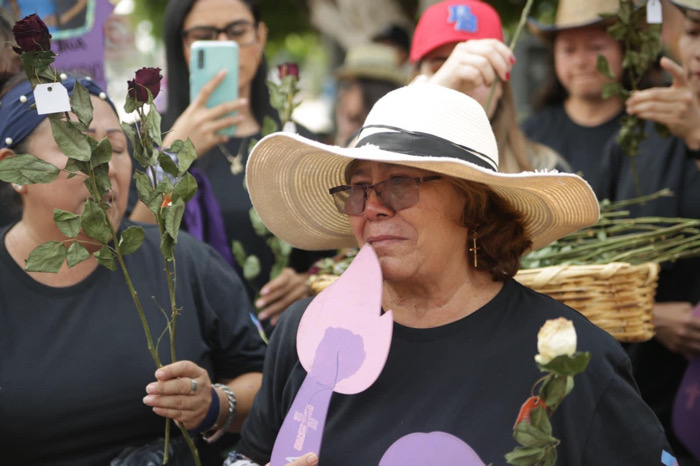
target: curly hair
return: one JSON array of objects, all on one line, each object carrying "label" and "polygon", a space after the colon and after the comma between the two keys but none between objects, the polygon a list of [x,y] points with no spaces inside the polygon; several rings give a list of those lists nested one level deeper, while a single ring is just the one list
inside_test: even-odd
[{"label": "curly hair", "polygon": [[[454,178],[448,178],[458,191],[465,195],[465,205],[461,223],[469,229],[469,235],[465,249],[471,265],[474,261],[473,254],[477,255],[477,270],[489,271],[494,281],[503,281],[514,276],[520,267],[520,258],[531,246],[532,242],[526,235],[522,214],[516,210],[505,200],[485,184]],[[472,246],[476,239],[476,251]]]}]

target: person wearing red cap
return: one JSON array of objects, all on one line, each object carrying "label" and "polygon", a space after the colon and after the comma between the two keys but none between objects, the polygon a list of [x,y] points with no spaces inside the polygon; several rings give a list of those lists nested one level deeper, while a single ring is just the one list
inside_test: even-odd
[{"label": "person wearing red cap", "polygon": [[[422,14],[414,32],[410,54],[414,77],[420,75],[427,76],[431,82],[458,90],[477,100],[486,109],[499,145],[502,157],[500,170],[506,172],[517,172],[538,169],[556,169],[569,171],[568,164],[551,149],[528,140],[519,129],[516,120],[516,111],[512,89],[509,83],[511,69],[515,62],[515,58],[511,50],[504,44],[501,20],[497,12],[487,3],[476,0],[448,0],[432,5]],[[494,80],[498,82],[489,103],[489,98]]]}]

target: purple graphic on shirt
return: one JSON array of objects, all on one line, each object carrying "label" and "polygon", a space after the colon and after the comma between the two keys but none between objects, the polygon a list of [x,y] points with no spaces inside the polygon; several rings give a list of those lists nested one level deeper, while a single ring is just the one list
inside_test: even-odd
[{"label": "purple graphic on shirt", "polygon": [[319,452],[330,399],[337,382],[355,374],[365,359],[362,337],[342,328],[328,328],[318,348],[311,371],[306,377],[295,398],[291,408],[282,425],[273,449],[271,461],[272,465],[282,465],[309,451]]},{"label": "purple graphic on shirt", "polygon": [[[696,459],[700,461],[700,356],[695,355],[691,360],[687,368],[675,398],[672,420],[673,429],[676,435]],[[692,315],[696,318],[700,318],[700,303],[694,309]]]},{"label": "purple graphic on shirt", "polygon": [[379,260],[371,247],[366,245],[362,248],[346,271],[331,285],[324,290],[310,303],[301,319],[297,333],[297,351],[301,364],[308,373],[299,390],[284,420],[275,442],[271,457],[271,466],[281,466],[308,452],[320,453],[323,432],[332,393],[353,394],[361,392],[373,384],[381,372],[388,356],[393,330],[392,311],[381,313],[382,278]]},{"label": "purple graphic on shirt", "polygon": [[481,466],[485,464],[471,447],[460,439],[448,433],[436,431],[429,433],[418,432],[405,435],[391,445],[380,461],[379,466],[422,466],[439,465],[462,466]]}]

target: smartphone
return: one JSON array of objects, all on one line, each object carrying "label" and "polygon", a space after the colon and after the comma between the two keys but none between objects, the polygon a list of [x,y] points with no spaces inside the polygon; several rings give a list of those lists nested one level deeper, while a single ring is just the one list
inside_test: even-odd
[{"label": "smartphone", "polygon": [[[238,61],[239,55],[238,44],[233,41],[220,41],[196,41],[191,45],[190,64],[189,68],[190,72],[189,78],[190,82],[190,101],[193,101],[200,92],[202,87],[213,78],[215,74],[222,69],[226,69],[226,74],[224,79],[214,90],[205,105],[210,108],[225,102],[229,102],[238,99]],[[236,127],[230,126],[219,131],[219,134],[231,136],[235,133]],[[233,116],[237,112],[232,112],[223,116]]]}]

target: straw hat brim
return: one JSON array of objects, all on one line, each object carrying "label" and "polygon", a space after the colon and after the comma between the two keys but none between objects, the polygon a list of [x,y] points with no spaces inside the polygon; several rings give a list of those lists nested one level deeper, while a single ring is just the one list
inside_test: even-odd
[{"label": "straw hat brim", "polygon": [[346,216],[337,211],[328,189],[345,183],[345,168],[354,159],[391,163],[423,169],[449,176],[486,184],[523,214],[526,233],[533,243],[532,249],[538,249],[561,237],[596,222],[599,217],[598,203],[590,186],[577,175],[552,172],[532,172],[513,174],[495,172],[455,158],[407,155],[383,150],[371,145],[355,148],[343,148],[319,143],[291,133],[276,133],[261,139],[251,152],[246,169],[246,180],[253,205],[264,223],[273,234],[295,247],[310,250],[333,249],[358,246]]},{"label": "straw hat brim", "polygon": [[534,35],[544,42],[551,42],[557,33],[563,31],[592,26],[599,26],[603,27],[611,24],[617,20],[613,18],[590,20],[579,22],[571,22],[564,24],[545,24],[540,22],[533,18],[528,18],[527,21],[528,30]]}]

